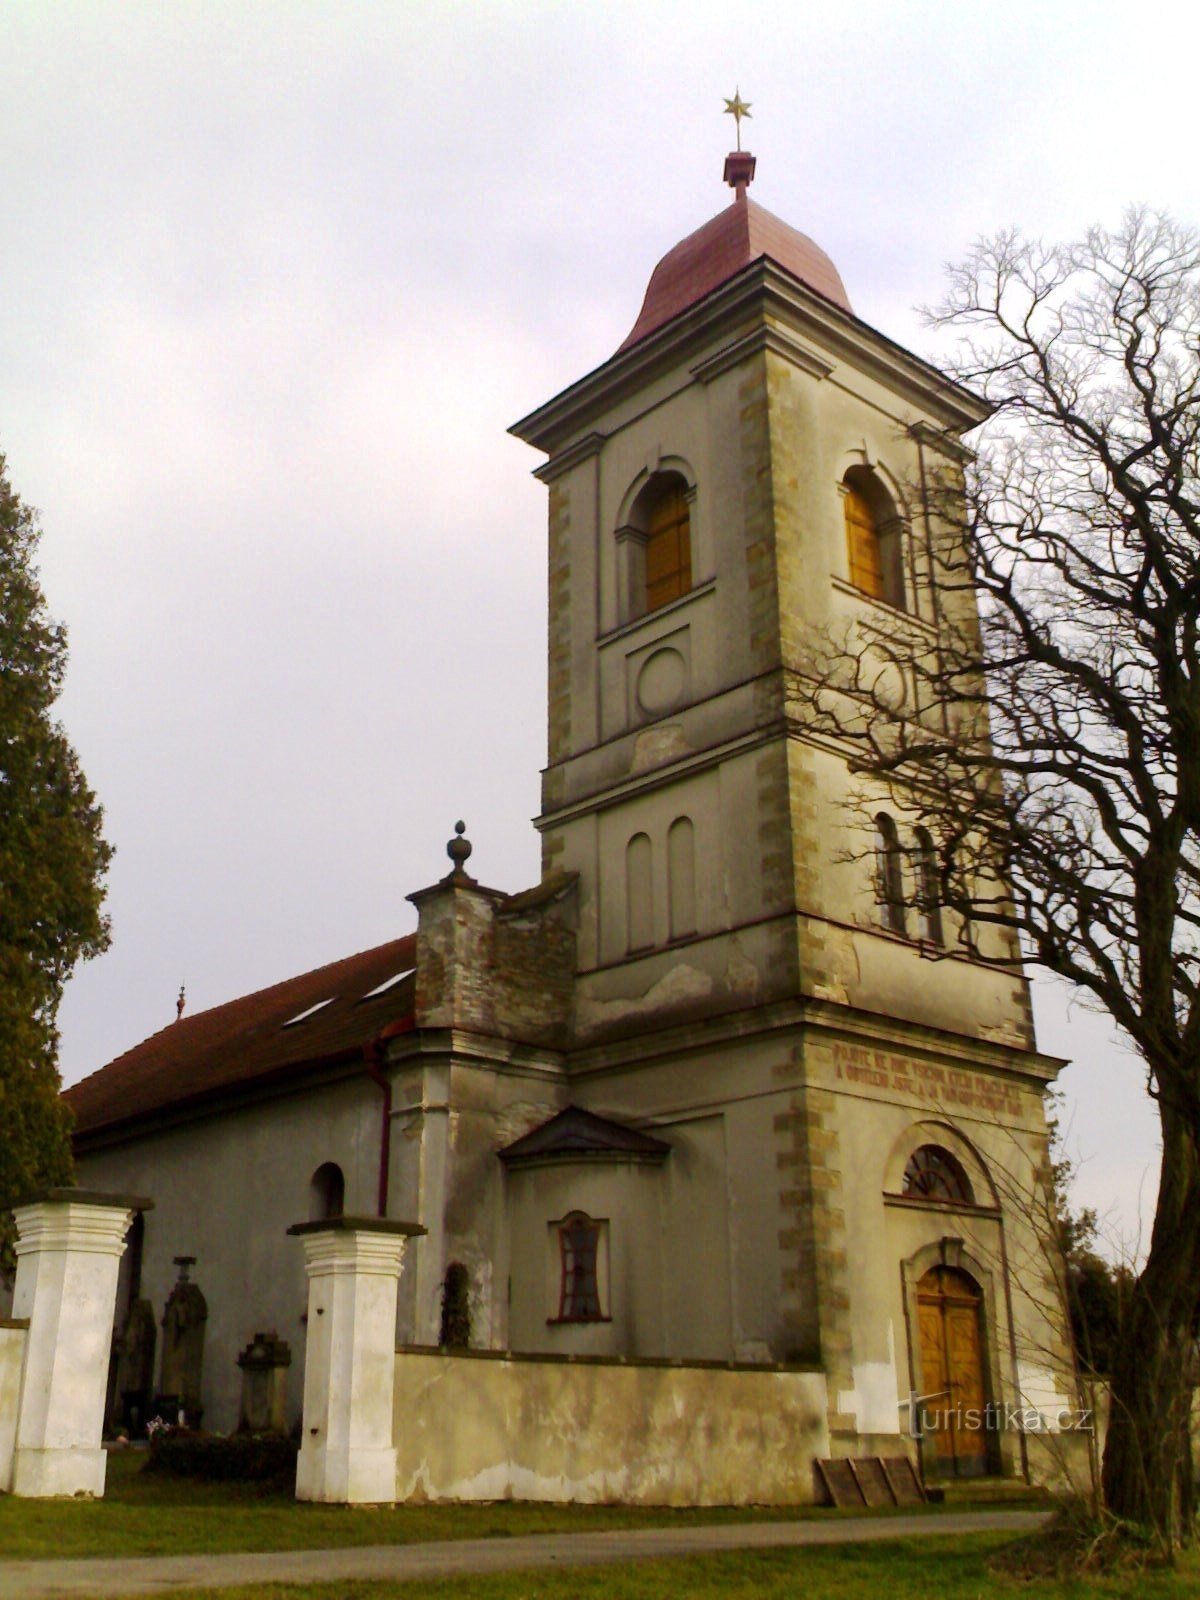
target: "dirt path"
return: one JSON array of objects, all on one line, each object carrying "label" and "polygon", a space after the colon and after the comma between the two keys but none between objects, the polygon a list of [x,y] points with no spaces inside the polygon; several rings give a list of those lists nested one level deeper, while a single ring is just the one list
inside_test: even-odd
[{"label": "dirt path", "polygon": [[732,1524],[675,1529],[643,1529],[316,1550],[74,1560],[0,1561],[0,1600],[58,1600],[62,1597],[144,1596],[174,1593],[185,1587],[211,1589],[272,1582],[315,1583],[350,1579],[407,1580],[557,1566],[570,1567],[748,1549],[861,1542],[916,1536],[929,1537],[992,1531],[1027,1532],[1039,1526],[1049,1513],[1012,1510],[849,1518],[787,1523]]}]

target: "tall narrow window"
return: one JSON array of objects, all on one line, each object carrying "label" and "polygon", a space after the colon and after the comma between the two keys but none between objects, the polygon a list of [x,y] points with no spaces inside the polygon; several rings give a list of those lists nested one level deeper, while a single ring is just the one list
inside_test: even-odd
[{"label": "tall narrow window", "polygon": [[920,935],[923,940],[939,945],[943,943],[940,884],[936,849],[931,836],[925,828],[915,830],[915,868]]},{"label": "tall narrow window", "polygon": [[694,829],[690,818],[680,817],[673,822],[668,832],[668,885],[670,938],[676,939],[695,934],[697,925],[696,906]]},{"label": "tall narrow window", "polygon": [[561,1276],[558,1321],[586,1321],[603,1320],[598,1273],[601,1226],[585,1214],[576,1212],[565,1218],[558,1231],[561,1259]]},{"label": "tall narrow window", "polygon": [[876,598],[884,598],[883,572],[879,537],[873,512],[865,496],[853,487],[846,486],[843,493],[850,582],[863,592]]},{"label": "tall narrow window", "polygon": [[627,947],[630,952],[650,948],[654,945],[654,931],[651,841],[646,833],[638,833],[631,838],[626,849],[626,887]]},{"label": "tall narrow window", "polygon": [[902,854],[895,823],[886,813],[880,813],[875,818],[876,892],[884,926],[895,933],[906,933]]},{"label": "tall narrow window", "polygon": [[646,538],[645,555],[646,593],[645,609],[651,612],[688,591],[692,588],[690,515],[684,480],[677,474],[668,474],[655,486],[653,495],[644,508]]},{"label": "tall narrow window", "polygon": [[848,571],[850,582],[863,593],[899,609],[906,609],[903,551],[903,522],[895,502],[877,473],[866,467],[854,467],[847,472],[842,488],[847,544]]}]

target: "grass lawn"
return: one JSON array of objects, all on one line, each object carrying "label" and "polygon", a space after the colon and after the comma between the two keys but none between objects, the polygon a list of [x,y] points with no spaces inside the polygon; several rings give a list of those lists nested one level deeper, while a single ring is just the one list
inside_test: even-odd
[{"label": "grass lawn", "polygon": [[[876,1545],[742,1552],[606,1567],[566,1569],[396,1584],[352,1582],[312,1585],[270,1585],[205,1592],[214,1600],[300,1600],[453,1600],[662,1600],[774,1600],[868,1600],[1008,1600],[1073,1600],[1093,1596],[1117,1600],[1193,1600],[1200,1588],[1200,1564],[1177,1571],[1071,1581],[1019,1582],[989,1570],[988,1557],[1007,1541],[1005,1535],[976,1535],[953,1540],[910,1540]],[[173,1591],[174,1600],[201,1600],[202,1591]]]},{"label": "grass lawn", "polygon": [[405,1506],[371,1509],[298,1503],[289,1491],[263,1489],[258,1486],[208,1483],[143,1473],[144,1452],[110,1453],[105,1498],[95,1501],[35,1500],[0,1496],[0,1558],[21,1559],[151,1555],[304,1549],[623,1528],[839,1516],[837,1512],[813,1508],[756,1509],[708,1508],[683,1510],[519,1503]]}]

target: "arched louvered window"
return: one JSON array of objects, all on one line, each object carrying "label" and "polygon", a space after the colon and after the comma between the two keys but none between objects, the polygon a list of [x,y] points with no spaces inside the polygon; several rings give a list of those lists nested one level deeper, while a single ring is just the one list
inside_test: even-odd
[{"label": "arched louvered window", "polygon": [[894,501],[877,474],[867,467],[855,467],[848,472],[842,485],[843,507],[846,531],[848,572],[850,582],[863,593],[900,609],[906,608],[903,566],[902,521]]},{"label": "arched louvered window", "polygon": [[925,828],[916,828],[915,833],[914,867],[916,879],[917,903],[920,926],[920,938],[937,946],[943,944],[943,932],[941,912],[941,894],[937,852],[930,834]]},{"label": "arched louvered window", "polygon": [[910,1157],[904,1172],[903,1193],[911,1197],[950,1203],[972,1204],[974,1199],[970,1182],[962,1165],[953,1154],[938,1145],[920,1146]]},{"label": "arched louvered window", "polygon": [[875,818],[875,860],[876,896],[884,926],[891,931],[902,934],[906,933],[906,916],[904,892],[902,852],[895,823],[887,813],[878,813]]},{"label": "arched louvered window", "polygon": [[876,598],[883,598],[883,578],[879,538],[872,510],[865,496],[852,487],[845,487],[843,497],[850,582],[861,591]]},{"label": "arched louvered window", "polygon": [[655,476],[639,498],[638,509],[646,533],[645,556],[645,611],[652,611],[688,592],[692,586],[690,512],[684,479],[677,473],[664,473]]}]

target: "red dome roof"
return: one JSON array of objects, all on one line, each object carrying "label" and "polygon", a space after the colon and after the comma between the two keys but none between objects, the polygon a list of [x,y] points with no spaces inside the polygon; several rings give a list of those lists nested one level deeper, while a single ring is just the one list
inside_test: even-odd
[{"label": "red dome roof", "polygon": [[753,262],[765,255],[821,296],[848,312],[852,311],[842,280],[831,259],[811,240],[742,194],[728,207],[669,251],[653,271],[638,320],[619,349],[625,350],[696,303]]}]

